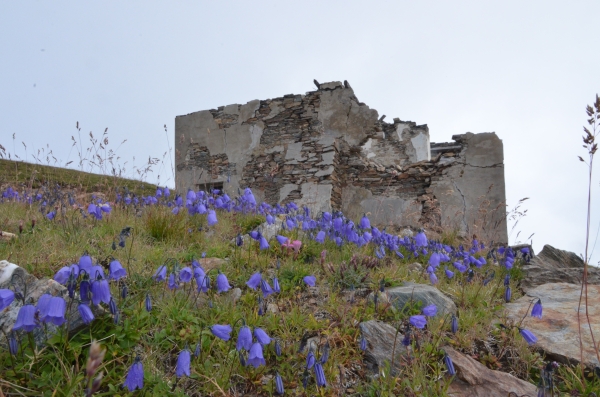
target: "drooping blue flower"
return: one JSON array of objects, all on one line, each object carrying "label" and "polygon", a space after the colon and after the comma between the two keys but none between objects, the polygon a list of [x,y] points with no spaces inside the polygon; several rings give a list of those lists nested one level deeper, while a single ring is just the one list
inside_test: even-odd
[{"label": "drooping blue flower", "polygon": [[111,298],[110,289],[107,280],[98,278],[91,283],[90,289],[92,296],[92,302],[94,305],[98,305],[102,302],[108,304]]},{"label": "drooping blue flower", "polygon": [[428,317],[432,317],[436,315],[437,313],[437,308],[435,304],[431,304],[423,308],[422,311],[423,314]]},{"label": "drooping blue flower", "polygon": [[135,361],[129,369],[124,383],[124,387],[126,387],[131,393],[137,389],[143,389],[144,383],[144,376],[143,365],[140,358],[136,357]]},{"label": "drooping blue flower", "polygon": [[315,241],[322,244],[323,243],[324,243],[325,236],[325,232],[322,230],[318,232],[315,238]]},{"label": "drooping blue flower", "polygon": [[248,356],[247,365],[252,365],[255,369],[262,365],[267,365],[263,355],[263,349],[261,344],[257,342],[257,343],[252,344],[251,348],[250,348]]},{"label": "drooping blue flower", "polygon": [[261,235],[260,234],[259,242],[259,246],[260,250],[265,250],[269,248],[269,244],[265,237]]},{"label": "drooping blue flower", "polygon": [[449,375],[454,376],[456,373],[453,363],[450,357],[446,354],[445,353],[444,360],[445,364]]},{"label": "drooping blue flower", "polygon": [[223,292],[227,292],[231,287],[225,274],[221,273],[219,273],[216,280],[217,292],[219,293]]},{"label": "drooping blue flower", "polygon": [[239,352],[243,349],[249,351],[252,345],[252,333],[249,327],[245,326],[242,326],[239,331],[238,334],[238,338],[236,344],[236,348]]},{"label": "drooping blue flower", "polygon": [[79,289],[80,295],[80,299],[82,303],[89,303],[91,298],[91,287],[89,279],[85,278],[80,282]]},{"label": "drooping blue flower", "polygon": [[307,356],[306,363],[306,369],[311,369],[315,364],[316,360],[314,354],[310,351]]},{"label": "drooping blue flower", "polygon": [[176,368],[176,375],[178,378],[184,376],[190,376],[190,363],[191,359],[190,352],[186,347],[185,349],[181,351],[178,357]]},{"label": "drooping blue flower", "polygon": [[80,257],[78,264],[80,270],[84,270],[90,275],[92,275],[92,268],[93,266],[92,259],[89,255],[85,254]]},{"label": "drooping blue flower", "polygon": [[505,297],[505,302],[507,302],[507,303],[511,301],[512,294],[510,286],[507,286],[505,290],[504,299]]},{"label": "drooping blue flower", "polygon": [[453,279],[454,273],[455,272],[450,271],[446,266],[445,271],[445,273],[447,277],[451,279],[452,277]]},{"label": "drooping blue flower", "polygon": [[518,328],[520,333],[525,340],[529,345],[532,345],[536,343],[537,341],[537,337],[530,331],[526,329],[520,328]]},{"label": "drooping blue flower", "polygon": [[17,315],[17,318],[14,325],[12,329],[13,331],[22,330],[26,332],[30,332],[34,329],[39,326],[35,319],[35,315],[36,309],[32,304],[28,304],[21,307]]},{"label": "drooping blue flower", "polygon": [[40,321],[47,323],[51,323],[57,326],[62,325],[65,321],[66,303],[63,297],[52,297],[47,304],[47,306],[43,316],[40,313]]},{"label": "drooping blue flower", "polygon": [[165,280],[167,276],[167,268],[165,265],[161,265],[155,273],[153,277],[153,279],[157,282],[161,282]]},{"label": "drooping blue flower", "polygon": [[458,318],[454,315],[452,315],[451,322],[451,332],[454,334],[456,334],[458,330],[459,325],[458,324]]},{"label": "drooping blue flower", "polygon": [[213,226],[218,223],[217,217],[215,211],[211,209],[212,210],[208,210],[207,220],[208,226]]},{"label": "drooping blue flower", "polygon": [[306,282],[304,283],[311,287],[314,287],[316,283],[316,277],[311,275],[303,277],[303,281]]},{"label": "drooping blue flower", "polygon": [[175,273],[171,273],[169,276],[168,283],[168,288],[171,290],[177,289],[179,287],[179,283],[177,281]]},{"label": "drooping blue flower", "polygon": [[317,362],[314,366],[314,369],[316,381],[317,386],[324,387],[328,386],[327,385],[327,384],[323,368],[321,363]]},{"label": "drooping blue flower", "polygon": [[180,271],[179,276],[179,280],[182,282],[186,283],[190,281],[191,281],[193,275],[192,270],[190,267],[185,267]]},{"label": "drooping blue flower", "polygon": [[64,266],[66,267],[63,267],[57,271],[54,277],[54,280],[60,284],[64,285],[67,281],[71,273],[71,268],[68,266]]},{"label": "drooping blue flower", "polygon": [[275,390],[278,395],[283,395],[285,391],[284,388],[283,381],[279,373],[277,371],[275,378]]},{"label": "drooping blue flower", "polygon": [[256,272],[258,273],[254,273],[246,283],[246,285],[250,288],[254,290],[261,284],[262,276],[260,272]]},{"label": "drooping blue flower", "polygon": [[45,293],[39,297],[38,301],[36,305],[37,316],[41,321],[47,315],[49,308],[49,304],[53,296],[51,294]]},{"label": "drooping blue flower", "polygon": [[267,298],[266,297],[271,294],[275,292],[274,291],[267,281],[261,278],[261,283],[260,281],[261,288],[262,294],[263,292],[263,297]]},{"label": "drooping blue flower", "polygon": [[423,315],[414,315],[410,317],[409,322],[410,324],[419,329],[423,329],[427,323],[426,317]]},{"label": "drooping blue flower", "polygon": [[438,279],[435,273],[434,272],[430,272],[429,274],[430,282],[434,285],[438,283]]},{"label": "drooping blue flower", "polygon": [[370,222],[368,218],[365,213],[361,219],[359,223],[359,227],[362,229],[370,229],[371,227]]},{"label": "drooping blue flower", "polygon": [[6,289],[0,289],[0,311],[1,311],[7,307],[14,301],[15,297],[14,293],[12,290]]},{"label": "drooping blue flower", "polygon": [[200,342],[198,342],[195,347],[194,354],[193,354],[195,359],[196,358],[200,356],[201,352],[201,346]]},{"label": "drooping blue flower", "polygon": [[223,340],[223,341],[227,341],[230,339],[230,335],[232,331],[232,329],[230,325],[220,325],[216,324],[211,327],[211,331],[213,335]]},{"label": "drooping blue flower", "polygon": [[275,353],[278,357],[281,356],[282,352],[280,343],[279,342],[276,338],[274,346]]},{"label": "drooping blue flower", "polygon": [[12,356],[16,356],[18,353],[19,347],[18,342],[14,334],[14,332],[11,332],[8,337],[8,339],[9,351]]},{"label": "drooping blue flower", "polygon": [[128,273],[126,271],[118,260],[114,260],[110,262],[109,267],[109,279],[118,280],[121,278],[125,277]]},{"label": "drooping blue flower", "polygon": [[149,293],[146,294],[145,303],[145,308],[147,312],[150,312],[152,309],[152,303],[151,298],[149,294]]},{"label": "drooping blue flower", "polygon": [[264,345],[268,345],[271,341],[271,339],[263,329],[259,328],[255,328],[254,332],[254,336],[260,344]]},{"label": "drooping blue flower", "polygon": [[276,277],[274,278],[273,279],[273,291],[276,293],[280,293],[281,291],[280,284],[279,286],[278,278]]},{"label": "drooping blue flower", "polygon": [[366,351],[367,347],[367,341],[363,334],[362,336],[361,334],[360,343],[360,348],[362,351]]},{"label": "drooping blue flower", "polygon": [[415,235],[415,245],[418,247],[426,247],[428,244],[427,238],[424,232],[422,231]]},{"label": "drooping blue flower", "polygon": [[78,306],[78,311],[82,320],[85,324],[89,324],[90,323],[95,319],[95,317],[91,309],[88,305],[84,303],[80,303]]},{"label": "drooping blue flower", "polygon": [[541,299],[538,299],[538,300],[534,305],[532,309],[531,314],[532,317],[536,317],[540,319],[542,319],[542,313],[543,309],[542,306]]},{"label": "drooping blue flower", "polygon": [[289,238],[284,236],[278,235],[276,237],[277,240],[280,244],[281,245],[285,244],[289,239]]}]

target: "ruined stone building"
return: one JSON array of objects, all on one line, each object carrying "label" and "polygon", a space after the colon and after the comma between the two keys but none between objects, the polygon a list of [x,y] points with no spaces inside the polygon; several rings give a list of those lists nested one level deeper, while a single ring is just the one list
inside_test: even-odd
[{"label": "ruined stone building", "polygon": [[342,210],[346,216],[355,219],[368,212],[372,223],[382,226],[421,227],[436,230],[451,227],[465,235],[475,234],[490,241],[507,242],[503,149],[502,141],[493,133],[455,135],[450,143],[430,143],[428,126],[394,118],[390,124],[373,109],[359,101],[349,83],[331,82],[318,85],[318,90],[266,100],[253,100],[243,105],[233,104],[176,117],[175,125],[176,155],[176,185],[178,190],[220,187],[233,196],[239,188],[251,187],[257,198],[272,204],[293,201],[299,205],[308,205],[315,213],[326,210]]}]

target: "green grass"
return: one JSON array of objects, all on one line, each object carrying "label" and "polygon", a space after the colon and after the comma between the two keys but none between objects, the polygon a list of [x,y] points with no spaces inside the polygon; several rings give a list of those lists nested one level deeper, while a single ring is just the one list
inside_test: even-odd
[{"label": "green grass", "polygon": [[126,188],[130,191],[140,194],[153,194],[156,190],[156,186],[151,184],[135,180],[111,176],[79,171],[77,170],[3,159],[0,159],[0,186],[12,185],[15,189],[22,186],[30,188],[37,189],[43,186],[53,186],[58,185],[62,187],[75,189],[80,193],[91,193],[98,192],[109,193],[119,189]]},{"label": "green grass", "polygon": [[[145,388],[138,395],[153,396],[176,395],[272,395],[274,373],[279,372],[284,379],[287,395],[303,395],[302,378],[306,352],[298,353],[300,341],[307,336],[318,336],[321,349],[327,342],[331,348],[330,358],[323,367],[330,386],[316,389],[312,372],[306,395],[444,396],[451,379],[445,372],[441,349],[445,344],[475,356],[488,367],[509,372],[536,383],[543,360],[541,356],[527,345],[518,333],[501,329],[493,324],[502,320],[504,268],[489,264],[481,270],[496,269],[495,278],[484,287],[479,276],[470,284],[458,271],[452,281],[441,276],[438,288],[453,298],[459,309],[460,328],[456,336],[450,333],[448,316],[430,319],[427,330],[418,332],[419,345],[413,344],[411,354],[395,376],[385,369],[376,377],[369,376],[363,363],[358,323],[377,318],[403,330],[410,314],[419,313],[419,304],[402,311],[384,303],[377,305],[358,294],[351,302],[349,287],[377,290],[381,279],[388,286],[400,285],[404,281],[430,284],[426,274],[407,271],[410,260],[389,256],[382,260],[372,260],[373,247],[338,247],[328,240],[322,245],[305,238],[298,258],[281,252],[276,241],[272,240],[270,250],[260,251],[254,241],[237,248],[232,242],[233,238],[258,223],[257,216],[218,212],[219,224],[207,229],[204,216],[174,215],[165,207],[146,207],[141,213],[117,206],[103,220],[83,219],[76,208],[67,208],[52,221],[47,220],[37,207],[14,203],[0,204],[0,229],[19,234],[19,224],[25,224],[24,231],[14,240],[0,243],[0,256],[23,267],[38,277],[52,277],[60,267],[73,263],[86,251],[99,262],[114,256],[128,269],[129,275],[122,283],[112,285],[112,296],[119,297],[120,288],[126,285],[130,294],[125,299],[117,298],[121,319],[118,326],[107,313],[65,342],[64,334],[57,334],[46,346],[33,349],[25,337],[21,339],[21,351],[15,359],[0,347],[0,388],[6,395],[47,396],[83,395],[85,366],[90,342],[97,339],[108,351],[101,369],[105,373],[99,395],[123,396],[130,394],[121,389],[127,369],[139,355],[145,369]],[[199,259],[204,251],[208,256],[228,259],[219,269],[208,271],[213,284],[218,270],[226,274],[231,285],[242,290],[241,298],[234,304],[230,294],[197,294],[190,284],[171,292],[164,283],[155,283],[150,279],[158,267],[170,258],[181,267],[190,265],[192,258]],[[242,321],[252,327],[261,327],[281,343],[282,357],[275,356],[273,343],[265,348],[266,366],[256,368],[240,366],[234,342],[224,342],[214,337],[208,328],[214,324],[235,324],[234,341]],[[263,300],[267,315],[259,316],[259,291],[250,290],[244,283],[259,269],[270,282],[273,276],[278,276],[283,291]],[[186,346],[192,351],[199,342],[202,356],[192,360],[192,375],[177,380],[174,371],[178,355]],[[556,380],[563,391],[584,390],[585,386],[574,377],[577,370],[562,369]],[[112,244],[125,226],[133,228],[124,248],[112,249]],[[309,290],[301,280],[305,275],[316,275],[318,288]],[[518,296],[518,265],[511,281],[515,300]],[[147,293],[152,298],[153,308],[150,313],[143,309]],[[323,266],[320,259],[322,249],[327,251]],[[344,372],[344,386],[340,382],[340,369]],[[32,218],[37,220],[34,228],[30,227]],[[426,257],[418,259],[424,266]]]}]

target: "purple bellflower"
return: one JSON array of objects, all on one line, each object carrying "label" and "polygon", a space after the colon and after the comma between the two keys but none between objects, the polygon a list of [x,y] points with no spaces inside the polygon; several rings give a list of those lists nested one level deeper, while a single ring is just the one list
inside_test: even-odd
[{"label": "purple bellflower", "polygon": [[269,295],[275,292],[265,279],[261,279],[261,284],[260,282],[261,288],[261,290],[265,298]]},{"label": "purple bellflower", "polygon": [[459,328],[458,322],[458,318],[454,315],[452,315],[451,322],[451,331],[454,335],[455,334],[458,332],[458,326]]},{"label": "purple bellflower", "polygon": [[33,305],[29,304],[21,307],[17,315],[17,318],[13,327],[12,330],[15,331],[22,329],[26,332],[30,332],[34,329],[39,326],[35,319],[35,315],[36,309]]},{"label": "purple bellflower", "polygon": [[531,314],[532,317],[536,317],[540,319],[542,319],[542,313],[543,309],[542,306],[541,299],[538,299],[538,300],[534,305],[532,309]]},{"label": "purple bellflower", "polygon": [[218,223],[217,217],[215,211],[211,209],[212,210],[208,210],[207,220],[208,224],[208,226],[213,226]]},{"label": "purple bellflower", "polygon": [[0,311],[1,311],[7,307],[14,301],[15,297],[14,293],[12,290],[6,289],[0,289]]},{"label": "purple bellflower", "polygon": [[454,376],[456,373],[453,363],[450,357],[446,354],[445,353],[444,360],[449,375]]},{"label": "purple bellflower", "polygon": [[109,279],[119,280],[119,279],[124,277],[128,274],[127,273],[126,271],[118,260],[114,260],[110,262],[109,267]]},{"label": "purple bellflower", "polygon": [[65,321],[66,304],[65,300],[61,297],[52,297],[47,304],[47,309],[44,317],[40,317],[41,322],[51,323],[57,326],[62,325]]},{"label": "purple bellflower", "polygon": [[428,243],[427,238],[424,232],[422,231],[415,235],[415,245],[418,247],[423,247],[427,246]]},{"label": "purple bellflower", "polygon": [[161,265],[156,272],[153,277],[153,278],[156,282],[160,282],[165,280],[167,275],[167,268],[165,265]]},{"label": "purple bellflower", "polygon": [[536,343],[537,341],[537,337],[530,331],[526,329],[520,328],[519,327],[519,331],[522,336],[529,345],[532,345]]},{"label": "purple bellflower", "polygon": [[225,274],[221,273],[219,273],[216,280],[217,292],[221,293],[222,292],[227,292],[231,287]]},{"label": "purple bellflower", "polygon": [[311,287],[314,287],[316,283],[316,277],[311,275],[303,277],[303,280],[306,284],[307,285]]},{"label": "purple bellflower", "polygon": [[279,373],[277,371],[275,378],[275,383],[276,389],[275,387],[276,394],[281,395],[283,395],[285,391],[284,388],[283,381]]},{"label": "purple bellflower", "polygon": [[236,345],[236,348],[239,352],[243,349],[249,351],[252,345],[252,333],[249,327],[245,326],[242,326],[239,331],[238,333],[238,337]]},{"label": "purple bellflower", "polygon": [[184,376],[190,376],[190,362],[191,358],[190,355],[190,351],[186,348],[180,352],[177,362],[176,369],[176,375],[178,378]]},{"label": "purple bellflower", "polygon": [[261,284],[262,276],[260,272],[256,272],[258,273],[254,273],[246,283],[246,285],[250,288],[254,290]]},{"label": "purple bellflower", "polygon": [[139,388],[140,390],[143,389],[144,383],[144,376],[143,365],[139,357],[136,357],[135,361],[128,371],[124,385],[130,392],[132,392]]},{"label": "purple bellflower", "polygon": [[84,303],[80,303],[78,306],[78,311],[82,320],[85,324],[90,324],[95,318],[95,317],[91,309],[88,305]]},{"label": "purple bellflower", "polygon": [[434,304],[426,306],[422,309],[422,313],[426,316],[428,317],[432,317],[436,315],[437,313],[437,308],[435,304]]},{"label": "purple bellflower", "polygon": [[321,363],[317,362],[314,366],[314,370],[316,379],[317,386],[325,387],[328,385],[327,384],[323,368]]},{"label": "purple bellflower", "polygon": [[223,340],[223,341],[227,341],[230,339],[230,335],[232,331],[232,329],[230,325],[220,325],[216,324],[211,327],[211,331],[213,335]]},{"label": "purple bellflower", "polygon": [[311,350],[311,352],[308,353],[306,361],[306,369],[311,369],[315,364],[316,360],[314,355]]},{"label": "purple bellflower", "polygon": [[181,282],[187,283],[191,281],[193,273],[192,274],[192,269],[189,267],[184,267],[179,273],[179,278]]},{"label": "purple bellflower", "polygon": [[267,365],[263,355],[263,349],[261,344],[257,342],[252,345],[249,351],[247,365],[252,365],[255,369],[262,365]]},{"label": "purple bellflower", "polygon": [[504,298],[507,303],[511,301],[511,298],[512,294],[510,286],[507,286],[505,290]]},{"label": "purple bellflower", "polygon": [[271,341],[271,339],[263,329],[259,328],[255,328],[254,332],[254,336],[261,345],[268,345]]},{"label": "purple bellflower", "polygon": [[95,305],[99,305],[101,301],[109,305],[111,297],[108,281],[104,279],[97,279],[92,282],[90,288],[92,296],[92,303]]},{"label": "purple bellflower", "polygon": [[410,324],[419,329],[423,329],[427,323],[426,317],[423,315],[412,315],[409,320]]}]

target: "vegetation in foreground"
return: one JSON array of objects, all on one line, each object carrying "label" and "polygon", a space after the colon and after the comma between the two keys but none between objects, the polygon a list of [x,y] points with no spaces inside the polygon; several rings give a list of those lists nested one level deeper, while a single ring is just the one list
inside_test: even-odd
[{"label": "vegetation in foreground", "polygon": [[[69,287],[62,312],[37,306],[35,321],[8,334],[0,353],[0,389],[6,395],[129,395],[228,395],[368,395],[444,396],[455,374],[442,349],[446,344],[474,357],[491,369],[498,369],[537,384],[547,363],[535,349],[534,337],[501,317],[503,302],[518,298],[519,264],[527,255],[507,248],[490,249],[483,241],[458,241],[452,230],[435,239],[421,232],[412,237],[398,237],[371,227],[367,216],[359,220],[345,219],[341,213],[312,214],[291,204],[282,207],[256,203],[249,189],[233,200],[220,192],[188,192],[184,198],[160,188],[150,197],[123,189],[111,197],[86,196],[88,202],[78,202],[73,194],[63,189],[44,186],[33,190],[5,189],[0,207],[1,230],[18,234],[18,238],[0,243],[0,257],[21,266],[38,277],[52,277]],[[410,352],[395,373],[384,367],[374,374],[368,372],[363,361],[366,342],[357,325],[372,318],[387,322],[403,333]],[[404,281],[432,284],[454,299],[459,309],[456,318],[440,315],[416,302],[400,309],[385,302],[385,288],[399,285]],[[581,380],[573,368],[561,366],[553,373],[554,390],[585,395],[599,386],[597,379]],[[70,312],[79,312],[89,324],[71,335],[65,333]],[[45,331],[58,324],[58,332],[36,347],[29,328]],[[280,221],[283,225],[269,241],[264,238],[265,224]],[[409,264],[420,263],[424,271],[409,271]],[[20,290],[17,281],[11,290]]]}]

